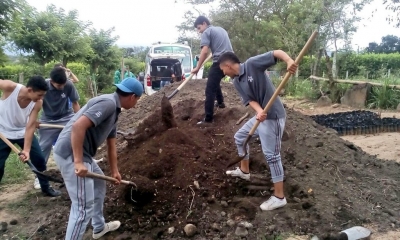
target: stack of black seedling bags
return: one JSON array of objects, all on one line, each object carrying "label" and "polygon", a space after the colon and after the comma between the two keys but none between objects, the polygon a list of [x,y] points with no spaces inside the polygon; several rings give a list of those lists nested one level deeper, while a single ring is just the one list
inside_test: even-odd
[{"label": "stack of black seedling bags", "polygon": [[338,132],[339,135],[349,135],[370,134],[374,134],[384,132],[395,132],[400,131],[400,119],[394,118],[380,118],[378,114],[368,111],[357,110],[357,111],[334,113],[330,114],[314,115],[310,117],[317,123],[326,127],[334,129]]}]

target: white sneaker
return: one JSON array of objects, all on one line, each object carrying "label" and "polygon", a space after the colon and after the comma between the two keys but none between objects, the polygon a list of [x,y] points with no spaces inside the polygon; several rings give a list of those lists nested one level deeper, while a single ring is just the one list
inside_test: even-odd
[{"label": "white sneaker", "polygon": [[97,160],[97,159],[92,158],[93,161],[97,163],[104,161],[103,160],[103,158]]},{"label": "white sneaker", "polygon": [[121,225],[120,221],[111,221],[113,222],[106,223],[104,228],[101,232],[97,233],[93,233],[93,237],[94,239],[98,239],[100,238],[107,233],[111,231],[113,231],[117,230],[120,226]]},{"label": "white sneaker", "polygon": [[272,210],[283,207],[284,206],[287,204],[286,198],[280,199],[274,196],[271,196],[268,200],[261,204],[260,207],[263,211],[267,211]]},{"label": "white sneaker", "polygon": [[240,168],[238,167],[234,170],[230,170],[226,171],[226,174],[234,177],[238,177],[245,180],[250,180],[250,173],[247,174],[242,172]]},{"label": "white sneaker", "polygon": [[41,187],[39,181],[37,177],[35,177],[34,184],[34,189],[38,189],[36,190],[41,189]]}]

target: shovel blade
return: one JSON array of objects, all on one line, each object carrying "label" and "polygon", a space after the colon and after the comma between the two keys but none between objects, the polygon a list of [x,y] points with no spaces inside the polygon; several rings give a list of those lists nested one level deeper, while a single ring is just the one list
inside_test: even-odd
[{"label": "shovel blade", "polygon": [[228,163],[226,167],[229,168],[234,165],[242,161],[243,160],[245,155],[243,156],[238,156],[233,159],[233,160]]},{"label": "shovel blade", "polygon": [[64,183],[63,180],[55,178],[51,176],[45,174],[37,170],[35,166],[29,161],[27,161],[28,166],[29,166],[32,171],[33,172],[38,175],[43,179],[45,180],[54,182],[59,183]]}]

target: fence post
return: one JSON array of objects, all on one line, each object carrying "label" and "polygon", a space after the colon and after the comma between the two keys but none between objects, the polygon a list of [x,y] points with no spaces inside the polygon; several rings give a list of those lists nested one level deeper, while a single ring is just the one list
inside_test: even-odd
[{"label": "fence post", "polygon": [[20,84],[23,84],[24,82],[24,75],[22,71],[20,74],[19,72],[19,79],[18,80]]},{"label": "fence post", "polygon": [[388,77],[390,77],[391,69],[388,69]]},{"label": "fence post", "polygon": [[323,71],[322,77],[324,78],[325,76],[325,72]]},{"label": "fence post", "polygon": [[348,79],[348,71],[346,71],[346,79]]}]

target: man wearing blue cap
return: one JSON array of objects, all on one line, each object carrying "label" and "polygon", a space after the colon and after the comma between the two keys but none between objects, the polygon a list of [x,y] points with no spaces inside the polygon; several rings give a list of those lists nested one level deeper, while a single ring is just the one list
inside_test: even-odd
[{"label": "man wearing blue cap", "polygon": [[107,139],[108,149],[108,160],[110,167],[111,177],[118,179],[114,184],[119,184],[121,180],[117,164],[116,133],[116,125],[121,108],[129,109],[134,107],[144,91],[141,84],[136,78],[126,78],[120,83],[115,85],[117,88],[114,94],[106,94],[90,99],[85,106],[82,107],[66,125],[60,134],[54,149],[54,159],[62,175],[69,195],[71,199],[71,207],[67,230],[65,239],[72,240],[82,239],[88,224],[92,219],[93,233],[93,238],[98,239],[108,232],[118,229],[121,223],[118,221],[114,221],[106,223],[103,214],[103,206],[106,190],[106,184],[104,180],[85,178],[88,171],[99,174],[105,175],[93,159],[99,146]]}]

